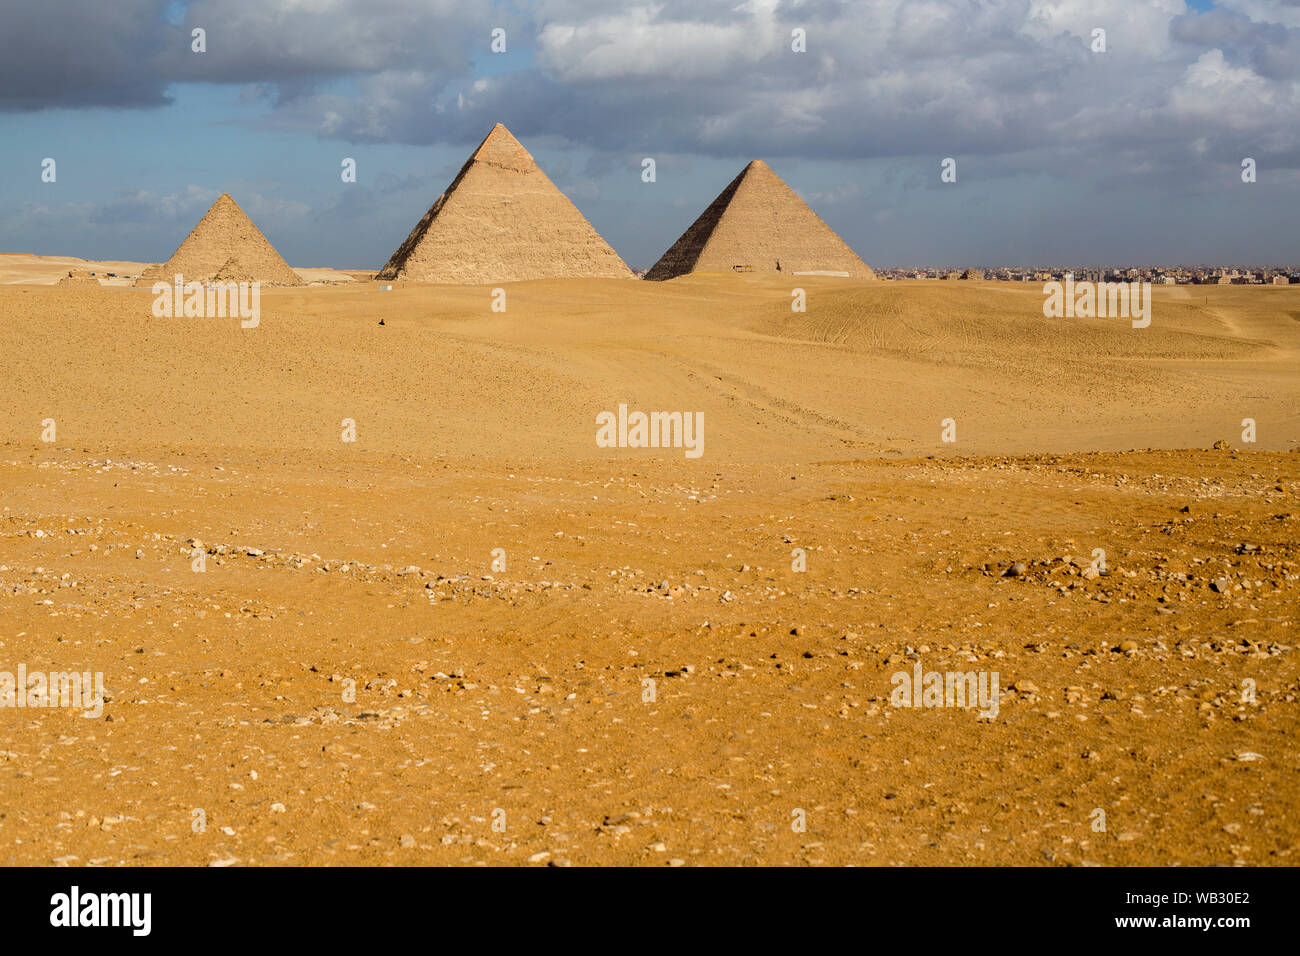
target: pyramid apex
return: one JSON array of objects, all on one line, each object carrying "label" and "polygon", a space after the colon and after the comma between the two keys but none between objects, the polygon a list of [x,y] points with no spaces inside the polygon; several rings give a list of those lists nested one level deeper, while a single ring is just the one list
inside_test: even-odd
[{"label": "pyramid apex", "polygon": [[737,178],[737,182],[752,181],[774,181],[782,185],[786,185],[779,175],[763,160],[757,159],[749,161]]},{"label": "pyramid apex", "polygon": [[496,123],[491,130],[470,157],[470,162],[481,161],[522,170],[532,168],[534,164],[533,158],[503,123]]},{"label": "pyramid apex", "polygon": [[229,193],[223,192],[212,204],[209,208],[210,213],[215,210],[232,208],[242,213],[242,209]]},{"label": "pyramid apex", "polygon": [[497,122],[492,128],[484,141],[503,140],[513,143],[519,143],[513,135],[503,123]]}]

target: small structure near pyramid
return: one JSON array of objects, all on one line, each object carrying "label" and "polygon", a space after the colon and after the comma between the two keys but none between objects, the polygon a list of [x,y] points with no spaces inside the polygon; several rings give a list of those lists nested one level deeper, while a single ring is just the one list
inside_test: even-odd
[{"label": "small structure near pyramid", "polygon": [[797,194],[761,160],[751,161],[645,275],[647,280],[665,280],[696,271],[772,271],[843,275],[875,279],[874,272]]},{"label": "small structure near pyramid", "polygon": [[152,286],[156,281],[171,282],[177,273],[187,281],[212,282],[233,261],[242,264],[243,276],[229,281],[247,281],[269,286],[301,286],[305,283],[290,267],[229,194],[222,193],[167,262],[147,268],[136,281],[135,286]]},{"label": "small structure near pyramid", "polygon": [[101,284],[96,276],[88,270],[76,270],[74,271],[69,271],[66,276],[59,279],[57,285],[65,287],[70,286],[100,286]]},{"label": "small structure near pyramid", "polygon": [[256,281],[252,274],[252,271],[247,268],[235,257],[230,257],[212,278],[214,282],[247,282]]},{"label": "small structure near pyramid", "polygon": [[496,124],[442,195],[435,202],[375,277],[379,279],[466,284],[558,277],[601,277],[634,278],[630,269],[571,202],[538,167],[532,157],[502,124]]}]

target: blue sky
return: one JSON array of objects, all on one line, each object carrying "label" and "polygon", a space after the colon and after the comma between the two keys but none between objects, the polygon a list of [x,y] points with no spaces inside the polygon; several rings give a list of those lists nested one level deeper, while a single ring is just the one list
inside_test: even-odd
[{"label": "blue sky", "polygon": [[[67,0],[28,9],[0,9],[0,36],[19,40],[0,59],[0,251],[159,261],[171,253],[218,194],[230,192],[293,265],[375,269],[387,259],[495,121],[504,122],[632,267],[648,268],[750,158],[765,158],[870,264],[1300,262],[1300,4],[1291,0],[1096,0],[804,0],[678,0],[620,4],[582,0],[466,4],[449,0],[119,0],[113,5]],[[358,183],[345,185],[338,174],[344,156],[357,159]],[[940,183],[940,161],[957,158],[958,182]],[[657,159],[657,182],[640,180],[644,156]],[[189,50],[194,27],[207,30],[207,52]],[[1241,182],[1242,158],[1256,159],[1257,182]],[[506,29],[507,52],[491,52],[491,30]],[[40,181],[44,157],[57,160],[57,182]],[[789,48],[795,28],[806,30],[807,53]],[[1106,52],[1091,50],[1098,27],[1106,29]]]}]

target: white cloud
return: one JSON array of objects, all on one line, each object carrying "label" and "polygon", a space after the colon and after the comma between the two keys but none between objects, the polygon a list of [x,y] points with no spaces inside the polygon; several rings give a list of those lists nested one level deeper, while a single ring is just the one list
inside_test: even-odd
[{"label": "white cloud", "polygon": [[1286,122],[1289,115],[1291,126],[1300,115],[1300,86],[1291,83],[1288,91],[1284,85],[1270,83],[1247,67],[1234,67],[1227,63],[1222,50],[1214,49],[1203,54],[1188,68],[1182,81],[1170,94],[1170,104],[1175,116],[1235,131],[1267,129],[1273,122]]},{"label": "white cloud", "polygon": [[697,79],[718,75],[771,52],[771,30],[743,15],[728,23],[660,19],[662,4],[635,7],[621,14],[577,22],[544,24],[537,38],[538,61],[554,77],[565,82],[671,76],[680,79]]},{"label": "white cloud", "polygon": [[1225,9],[1239,12],[1255,22],[1278,24],[1291,28],[1300,29],[1300,4],[1293,2],[1280,2],[1280,0],[1219,0],[1217,5]]}]

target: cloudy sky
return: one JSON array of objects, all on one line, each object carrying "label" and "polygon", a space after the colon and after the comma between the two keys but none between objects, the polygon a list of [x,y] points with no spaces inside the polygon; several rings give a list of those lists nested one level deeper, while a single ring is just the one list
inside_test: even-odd
[{"label": "cloudy sky", "polygon": [[[386,260],[495,122],[504,122],[630,266],[648,268],[750,158],[763,158],[873,266],[1056,263],[1300,263],[1300,0],[661,0],[645,3],[604,0],[112,0],[0,1],[0,252],[163,261],[221,191],[230,192],[293,265],[375,269]],[[957,183],[939,181],[944,157],[957,160]],[[341,182],[343,158],[357,160],[357,183]],[[642,158],[656,158],[657,182],[641,181]],[[41,182],[45,157],[56,159],[57,181]],[[206,53],[191,51],[194,28],[206,30]],[[1245,157],[1255,159],[1257,182],[1241,182]],[[506,52],[491,49],[495,28],[505,29]],[[792,51],[793,30],[806,33],[806,53]],[[1096,28],[1105,29],[1106,52],[1092,51]]]}]

